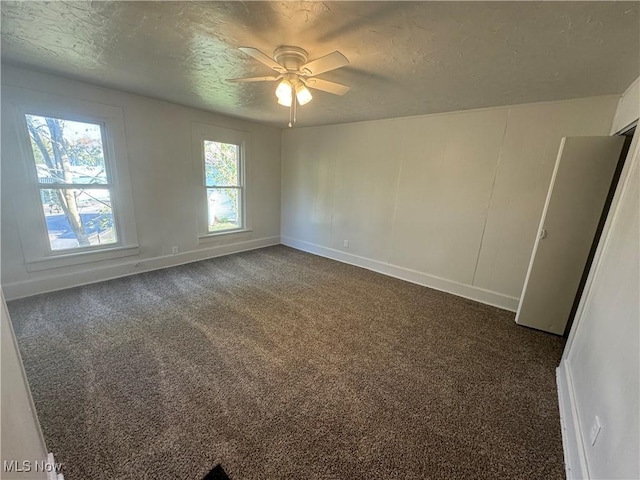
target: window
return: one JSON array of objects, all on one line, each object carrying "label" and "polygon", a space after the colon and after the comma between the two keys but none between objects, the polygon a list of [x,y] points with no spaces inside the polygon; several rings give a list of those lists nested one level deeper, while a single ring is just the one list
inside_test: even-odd
[{"label": "window", "polygon": [[194,169],[197,175],[198,192],[197,196],[198,228],[199,240],[204,242],[211,241],[218,235],[240,233],[250,231],[247,215],[246,159],[250,136],[246,132],[193,122],[192,127],[193,155]]},{"label": "window", "polygon": [[5,124],[16,129],[15,134],[3,136],[3,176],[12,180],[4,183],[5,197],[10,199],[27,271],[37,271],[117,258],[139,254],[131,184],[129,177],[123,110],[118,107],[7,86],[3,86],[3,115],[16,120]]},{"label": "window", "polygon": [[241,146],[236,144],[224,143],[211,140],[203,140],[204,172],[207,213],[207,233],[214,233],[242,229],[243,225],[242,213],[243,209],[243,193],[241,162]]},{"label": "window", "polygon": [[104,138],[104,129],[101,124],[30,114],[26,114],[25,118],[30,140],[32,157],[35,163],[40,202],[47,232],[48,246],[51,251],[81,249],[118,244],[118,233],[111,201],[112,194]]}]

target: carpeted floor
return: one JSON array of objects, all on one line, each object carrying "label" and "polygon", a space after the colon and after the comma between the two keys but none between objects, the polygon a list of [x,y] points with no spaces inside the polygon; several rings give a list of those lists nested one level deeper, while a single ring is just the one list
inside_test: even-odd
[{"label": "carpeted floor", "polygon": [[9,308],[49,450],[55,453],[67,480],[120,479],[200,479],[219,463],[232,480],[249,479],[545,479],[564,478],[555,371],[565,342],[560,338],[517,326],[511,313],[285,247],[278,246],[10,302]]}]

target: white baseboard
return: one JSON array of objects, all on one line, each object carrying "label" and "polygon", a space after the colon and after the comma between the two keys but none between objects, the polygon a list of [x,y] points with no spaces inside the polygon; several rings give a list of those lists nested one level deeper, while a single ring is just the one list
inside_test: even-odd
[{"label": "white baseboard", "polygon": [[29,296],[122,277],[165,268],[230,254],[276,245],[280,243],[304,251],[371,270],[400,279],[515,312],[518,305],[517,298],[448,280],[413,270],[389,264],[290,238],[276,236],[222,245],[176,254],[143,259],[129,257],[118,262],[102,266],[92,264],[79,271],[52,274],[48,276],[17,282],[4,284],[3,288],[7,301]]},{"label": "white baseboard", "polygon": [[53,274],[44,277],[12,283],[3,284],[2,288],[7,300],[12,300],[38,294],[104,281],[136,274],[185,264],[207,259],[280,244],[280,236],[270,237],[226,244],[186,252],[143,259],[128,257],[116,263],[112,262],[106,265],[88,264],[78,271]]},{"label": "white baseboard", "polygon": [[287,246],[310,253],[329,258],[345,263],[357,266],[413,283],[421,285],[458,296],[474,300],[484,304],[515,312],[520,299],[506,295],[434,276],[428,274],[359,256],[288,237],[281,237],[281,243]]},{"label": "white baseboard", "polygon": [[578,419],[576,404],[570,370],[567,360],[562,360],[560,366],[556,369],[556,373],[560,416],[566,475],[567,480],[589,480],[589,475],[584,446],[583,437]]}]

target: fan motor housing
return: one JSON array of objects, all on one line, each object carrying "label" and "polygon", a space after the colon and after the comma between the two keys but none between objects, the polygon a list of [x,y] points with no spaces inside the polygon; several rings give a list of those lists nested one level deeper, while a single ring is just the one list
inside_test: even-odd
[{"label": "fan motor housing", "polygon": [[299,67],[307,63],[308,56],[307,51],[299,47],[284,45],[276,48],[273,55],[276,62],[277,62],[289,71],[298,71]]}]

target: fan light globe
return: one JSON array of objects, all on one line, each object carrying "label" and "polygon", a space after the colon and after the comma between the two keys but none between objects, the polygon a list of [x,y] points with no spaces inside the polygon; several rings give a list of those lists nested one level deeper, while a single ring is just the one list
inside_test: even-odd
[{"label": "fan light globe", "polygon": [[285,98],[281,99],[278,99],[278,104],[287,107],[291,107],[292,102],[291,99],[292,98]]},{"label": "fan light globe", "polygon": [[292,84],[287,80],[285,79],[281,81],[276,90],[275,93],[278,99],[278,103],[287,107],[291,106],[292,100]]},{"label": "fan light globe", "polygon": [[303,85],[301,84],[296,86],[296,94],[298,102],[300,105],[304,105],[311,101],[312,97],[312,96],[309,90]]}]

